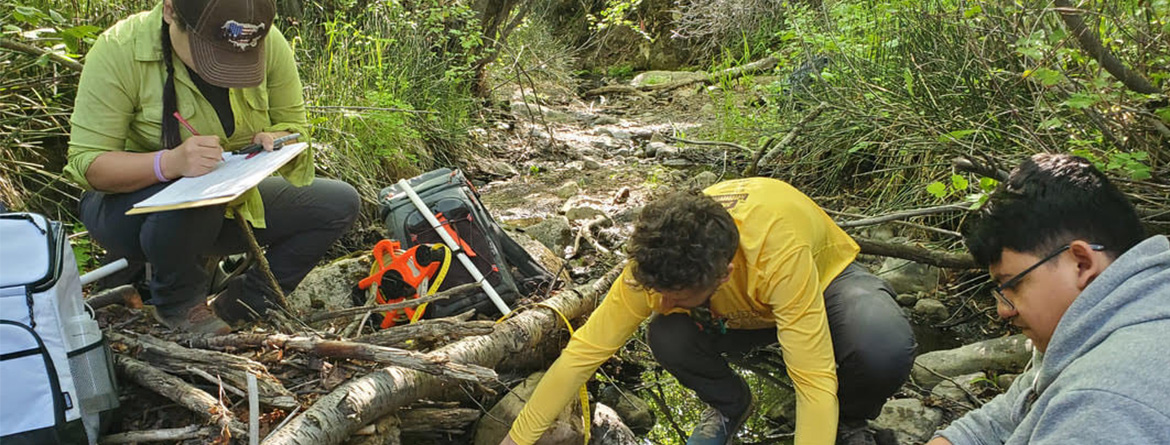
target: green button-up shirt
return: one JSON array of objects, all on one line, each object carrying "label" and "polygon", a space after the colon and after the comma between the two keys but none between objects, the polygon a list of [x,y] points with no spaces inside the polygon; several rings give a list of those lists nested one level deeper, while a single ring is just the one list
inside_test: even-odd
[{"label": "green button-up shirt", "polygon": [[[166,74],[161,42],[162,4],[152,10],[136,14],[119,22],[100,35],[86,57],[71,120],[72,129],[65,173],[85,189],[92,189],[85,176],[92,162],[101,154],[112,151],[151,152],[161,150],[162,95]],[[214,109],[194,84],[180,59],[172,53],[178,111],[201,135],[218,135],[225,150],[235,150],[249,144],[256,133],[281,131],[298,132],[307,136],[308,126],[301,84],[290,45],[275,26],[264,39],[266,59],[266,78],[258,87],[229,89],[229,96],[236,129],[231,137],[227,137]],[[314,174],[311,148],[277,171],[296,187],[311,183]],[[229,204],[229,208],[238,208],[246,220],[259,229],[266,227],[262,202],[258,191],[253,188]],[[190,136],[186,129],[180,129],[183,139]]]}]

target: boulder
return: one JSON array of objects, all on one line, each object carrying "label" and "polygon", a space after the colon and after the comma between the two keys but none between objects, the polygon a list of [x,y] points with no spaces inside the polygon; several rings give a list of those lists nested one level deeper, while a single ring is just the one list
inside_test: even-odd
[{"label": "boulder", "polygon": [[1005,391],[1013,384],[1019,375],[1020,374],[1008,373],[1004,373],[998,375],[995,380],[997,386],[1001,389]]},{"label": "boulder", "polygon": [[1031,358],[1030,345],[1022,334],[979,342],[948,350],[931,351],[917,357],[911,375],[915,382],[925,389],[930,389],[943,380],[926,368],[948,377],[954,377],[977,372],[990,370],[1000,372],[1019,372]]},{"label": "boulder", "polygon": [[606,115],[602,115],[597,117],[592,123],[594,125],[613,125],[619,123],[619,120],[615,117]]},{"label": "boulder", "polygon": [[523,229],[524,233],[541,243],[553,252],[562,252],[567,245],[572,241],[572,233],[569,220],[565,217],[561,216],[553,216],[538,223],[529,226]]},{"label": "boulder", "polygon": [[907,307],[914,307],[918,301],[919,297],[918,293],[906,293],[904,294],[898,294],[895,299],[899,305]]},{"label": "boulder", "polygon": [[942,422],[943,414],[939,409],[924,406],[919,399],[910,398],[908,399],[898,399],[887,402],[883,407],[880,416],[871,422],[871,426],[876,429],[886,429],[893,432],[899,444],[916,444],[924,442],[929,438]]},{"label": "boulder", "polygon": [[562,199],[567,199],[571,198],[579,193],[580,189],[578,185],[575,181],[568,181],[563,184],[555,189],[554,190],[555,195]]},{"label": "boulder", "polygon": [[693,188],[704,189],[714,184],[718,181],[718,175],[709,171],[704,171],[687,180],[687,186]]},{"label": "boulder", "polygon": [[938,286],[940,278],[940,270],[936,267],[897,258],[887,258],[883,263],[877,275],[886,280],[897,294],[932,291]]},{"label": "boulder", "polygon": [[982,372],[977,372],[952,378],[952,380],[945,380],[936,385],[931,391],[931,395],[937,398],[945,399],[969,405],[975,401],[969,399],[968,393],[975,394],[981,391],[977,387],[977,383],[982,380],[986,380],[986,375]]},{"label": "boulder", "polygon": [[638,435],[643,435],[649,432],[655,425],[656,419],[649,404],[637,396],[631,391],[625,391],[613,385],[607,387],[600,393],[600,402],[612,408],[631,431]]},{"label": "boulder", "polygon": [[590,445],[636,445],[640,443],[630,428],[623,423],[623,418],[612,408],[602,403],[597,403],[592,409],[592,420]]},{"label": "boulder", "polygon": [[914,312],[928,320],[937,322],[949,318],[949,311],[943,303],[937,300],[928,298],[924,298],[917,301],[914,306]]},{"label": "boulder", "polygon": [[509,232],[508,235],[514,240],[541,265],[551,273],[556,273],[561,270],[561,275],[560,279],[567,283],[571,280],[567,272],[562,268],[563,260],[556,254],[541,242],[524,233],[516,232]]},{"label": "boulder", "polygon": [[373,257],[368,253],[355,258],[344,258],[313,269],[291,294],[287,295],[287,301],[294,313],[304,314],[323,310],[327,311],[346,308],[354,306],[350,296],[352,288],[362,279],[369,275]]}]

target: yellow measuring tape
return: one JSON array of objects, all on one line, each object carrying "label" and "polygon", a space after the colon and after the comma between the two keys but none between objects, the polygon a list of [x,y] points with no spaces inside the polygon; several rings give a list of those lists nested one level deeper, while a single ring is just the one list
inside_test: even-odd
[{"label": "yellow measuring tape", "polygon": [[[582,411],[582,419],[584,439],[584,443],[588,444],[591,436],[591,426],[588,395],[586,383],[582,385],[579,389],[579,399]],[[574,334],[574,330],[569,320],[563,313],[553,306],[543,303],[536,303],[529,306],[537,306],[546,308],[551,310],[560,317],[565,324],[571,336]],[[517,308],[508,314],[503,316],[496,321],[497,324],[503,322],[513,314],[517,313],[521,308]]]}]

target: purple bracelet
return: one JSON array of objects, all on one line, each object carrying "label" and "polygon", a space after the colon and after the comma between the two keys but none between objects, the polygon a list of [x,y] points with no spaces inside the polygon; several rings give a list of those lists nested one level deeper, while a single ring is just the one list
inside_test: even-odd
[{"label": "purple bracelet", "polygon": [[165,177],[162,173],[161,164],[161,158],[165,151],[161,150],[156,152],[156,154],[154,157],[153,167],[156,178],[159,182],[169,182],[170,180]]}]

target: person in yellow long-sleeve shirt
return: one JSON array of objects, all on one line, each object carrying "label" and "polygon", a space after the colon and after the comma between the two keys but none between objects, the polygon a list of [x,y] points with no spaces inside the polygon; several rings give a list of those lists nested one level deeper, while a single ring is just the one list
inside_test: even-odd
[{"label": "person in yellow long-sleeve shirt", "polygon": [[654,201],[642,210],[627,248],[631,261],[584,326],[577,331],[518,416],[503,444],[534,444],[585,381],[630,338],[642,322],[649,319],[648,342],[657,361],[709,406],[687,443],[693,445],[729,443],[751,412],[753,401],[749,387],[729,365],[727,360],[778,342],[797,396],[796,445],[874,443],[864,421],[876,417],[887,398],[907,380],[916,345],[910,328],[888,284],[853,263],[860,248],[812,200],[785,182],[767,178],[750,178],[717,183],[702,192],[678,192]]}]

